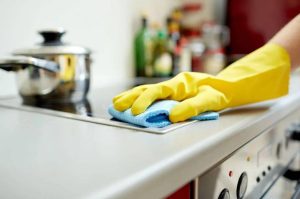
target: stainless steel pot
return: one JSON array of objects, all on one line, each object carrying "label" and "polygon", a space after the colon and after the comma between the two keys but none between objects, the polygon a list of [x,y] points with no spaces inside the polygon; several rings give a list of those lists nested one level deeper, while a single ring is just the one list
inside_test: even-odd
[{"label": "stainless steel pot", "polygon": [[8,58],[0,59],[0,68],[9,71],[14,71],[18,75],[16,76],[19,92],[25,102],[40,102],[55,103],[78,102],[85,99],[87,93],[88,93],[90,82],[90,66],[91,62],[90,55],[90,51],[86,48],[78,46],[74,46],[66,44],[61,41],[61,37],[65,32],[62,28],[38,31],[43,36],[44,40],[41,44],[32,48],[17,50],[13,52],[13,56]]}]

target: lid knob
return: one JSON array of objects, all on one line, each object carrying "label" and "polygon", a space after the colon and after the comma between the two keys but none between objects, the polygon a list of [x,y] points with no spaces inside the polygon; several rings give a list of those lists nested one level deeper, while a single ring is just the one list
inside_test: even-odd
[{"label": "lid knob", "polygon": [[39,34],[43,37],[44,41],[43,41],[42,45],[61,45],[64,43],[61,41],[61,37],[67,32],[62,28],[54,28],[52,29],[44,29],[40,31],[39,30]]}]

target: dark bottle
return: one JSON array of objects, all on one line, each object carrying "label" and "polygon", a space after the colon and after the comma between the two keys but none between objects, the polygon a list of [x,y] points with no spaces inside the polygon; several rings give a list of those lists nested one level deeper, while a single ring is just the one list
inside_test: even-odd
[{"label": "dark bottle", "polygon": [[152,70],[151,62],[152,60],[152,41],[151,36],[148,29],[148,22],[147,18],[143,15],[142,21],[142,25],[135,38],[135,46],[134,44],[135,52],[135,60],[136,72],[136,76],[151,76]]}]

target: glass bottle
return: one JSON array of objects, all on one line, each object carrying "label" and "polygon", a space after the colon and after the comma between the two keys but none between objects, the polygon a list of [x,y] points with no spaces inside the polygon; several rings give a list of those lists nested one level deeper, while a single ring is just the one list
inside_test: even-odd
[{"label": "glass bottle", "polygon": [[134,49],[135,47],[135,60],[136,72],[136,76],[151,76],[152,70],[149,70],[149,68],[152,69],[152,64],[151,66],[152,58],[152,53],[153,43],[150,32],[149,33],[148,26],[148,21],[145,15],[142,18],[142,25],[140,29],[136,35],[135,40]]}]

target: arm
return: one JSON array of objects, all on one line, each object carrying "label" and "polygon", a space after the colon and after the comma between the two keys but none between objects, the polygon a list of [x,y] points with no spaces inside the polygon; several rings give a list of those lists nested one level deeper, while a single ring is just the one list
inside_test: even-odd
[{"label": "arm", "polygon": [[300,65],[300,51],[300,15],[294,19],[271,39],[267,44],[239,60],[232,64],[215,76],[202,73],[188,72],[181,73],[172,79],[157,84],[140,86],[116,96],[113,101],[115,108],[120,111],[130,108],[134,116],[143,112],[155,101],[162,99],[173,99],[181,102],[172,109],[169,117],[172,122],[177,122],[182,121],[206,111],[216,111],[231,107],[268,100],[286,95],[288,90],[291,62],[294,67]]},{"label": "arm", "polygon": [[300,66],[300,14],[297,15],[299,16],[297,16],[292,20],[274,36],[269,42],[270,43],[274,43],[279,45],[286,49],[288,53],[290,56],[291,63],[291,67],[294,68],[298,66]]}]

